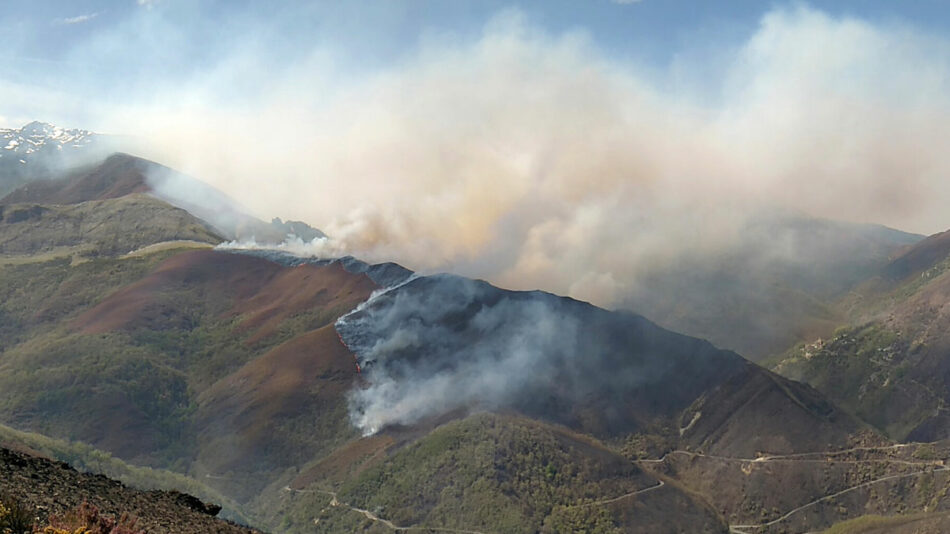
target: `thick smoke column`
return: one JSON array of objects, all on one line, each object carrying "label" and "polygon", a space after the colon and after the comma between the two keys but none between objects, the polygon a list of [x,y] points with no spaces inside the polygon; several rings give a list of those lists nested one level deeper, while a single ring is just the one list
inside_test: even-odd
[{"label": "thick smoke column", "polygon": [[[456,410],[510,408],[565,423],[585,426],[592,420],[601,421],[591,430],[603,431],[612,425],[629,430],[629,421],[636,418],[636,399],[648,399],[655,413],[669,403],[671,413],[686,406],[676,403],[694,398],[697,381],[706,383],[742,365],[737,355],[717,351],[708,343],[666,332],[635,315],[606,312],[584,303],[539,292],[507,292],[482,282],[449,275],[414,278],[404,285],[379,293],[335,325],[346,345],[355,352],[368,387],[350,392],[351,421],[368,435],[390,424],[407,424]],[[687,393],[681,394],[669,385],[676,368],[696,373],[677,380]],[[665,383],[663,390],[644,394],[647,389]]]},{"label": "thick smoke column", "polygon": [[356,353],[370,385],[351,394],[352,421],[368,435],[389,424],[408,424],[426,416],[469,407],[495,408],[513,403],[532,384],[551,383],[556,361],[576,352],[578,323],[574,318],[560,314],[544,301],[520,301],[498,297],[487,284],[450,276],[438,276],[409,282],[406,286],[374,295],[365,305],[337,323],[337,328],[349,348]]},{"label": "thick smoke column", "polygon": [[[516,11],[501,11],[477,33],[440,40],[422,39],[395,63],[354,68],[320,45],[295,49],[293,57],[275,56],[266,39],[248,39],[259,21],[249,20],[237,43],[217,42],[206,68],[194,69],[193,78],[166,80],[149,78],[163,68],[141,68],[142,57],[177,49],[182,21],[152,16],[96,34],[92,42],[69,51],[76,59],[123,53],[143,79],[129,80],[146,91],[115,92],[116,101],[63,102],[63,109],[85,109],[98,120],[90,128],[139,136],[142,155],[206,180],[265,220],[277,216],[309,222],[334,238],[329,242],[306,239],[287,248],[313,247],[322,255],[352,255],[372,261],[396,261],[416,270],[453,272],[518,289],[541,288],[608,306],[620,306],[644,291],[650,276],[689,261],[700,264],[742,241],[749,216],[778,207],[831,218],[880,223],[919,233],[946,230],[950,167],[943,141],[950,133],[950,40],[918,28],[825,13],[801,4],[771,8],[743,38],[669,51],[670,64],[638,64],[637,59],[609,55],[585,31],[550,32]],[[801,251],[776,246],[764,252],[796,258]],[[37,90],[20,100],[38,100]]]},{"label": "thick smoke column", "polygon": [[[944,154],[950,114],[947,39],[856,19],[833,17],[801,5],[769,11],[747,39],[712,59],[695,50],[683,50],[669,71],[645,71],[607,57],[582,33],[550,34],[515,12],[500,13],[476,39],[424,46],[398,65],[364,77],[340,77],[317,60],[270,73],[262,92],[230,109],[219,98],[239,75],[251,77],[257,72],[202,73],[192,94],[136,107],[125,130],[142,134],[148,155],[211,182],[266,219],[275,215],[308,221],[334,239],[300,244],[375,261],[396,261],[417,270],[450,271],[518,289],[542,288],[609,307],[642,290],[644,277],[679,264],[688,253],[699,261],[741,241],[747,217],[778,206],[815,215],[881,223],[921,233],[945,229],[950,167]],[[260,65],[240,56],[227,66]]]}]

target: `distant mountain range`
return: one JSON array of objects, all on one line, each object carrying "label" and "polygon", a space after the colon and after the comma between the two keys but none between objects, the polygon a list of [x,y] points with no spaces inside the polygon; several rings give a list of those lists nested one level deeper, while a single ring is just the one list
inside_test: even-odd
[{"label": "distant mountain range", "polygon": [[718,346],[729,348],[755,361],[781,353],[795,343],[820,336],[826,337],[849,316],[838,302],[860,283],[876,274],[905,249],[925,237],[877,225],[852,223],[814,218],[801,213],[776,211],[762,213],[748,220],[740,230],[736,242],[724,244],[715,254],[681,258],[667,268],[653,271],[639,281],[638,289],[628,296],[621,306],[640,312],[668,328],[708,339]]},{"label": "distant mountain range", "polygon": [[34,121],[18,129],[0,129],[0,144],[4,144],[3,148],[4,152],[0,152],[0,156],[8,158],[15,156],[21,160],[34,159],[61,152],[86,148],[98,141],[99,136],[89,131],[80,129],[66,129],[42,122]]},{"label": "distant mountain range", "polygon": [[114,138],[104,136],[80,129],[67,129],[41,122],[32,122],[18,129],[0,129],[0,197],[20,186],[39,177],[47,177],[73,166],[84,164],[100,158],[109,150],[115,148]]}]

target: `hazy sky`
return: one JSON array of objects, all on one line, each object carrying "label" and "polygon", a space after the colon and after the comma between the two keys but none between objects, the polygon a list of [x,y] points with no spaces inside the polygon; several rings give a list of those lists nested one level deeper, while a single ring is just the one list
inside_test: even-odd
[{"label": "hazy sky", "polygon": [[[0,118],[3,127],[38,118],[79,127],[109,129],[99,110],[104,106],[136,104],[162,99],[183,85],[197,84],[208,73],[228,69],[233,80],[215,88],[221,101],[239,103],[256,100],[272,78],[284,76],[286,66],[311,61],[318,54],[327,72],[344,78],[369,76],[414,60],[424,47],[438,42],[462,43],[480,39],[487,24],[505,10],[519,10],[533,27],[553,35],[580,31],[602,57],[645,73],[653,71],[665,82],[706,83],[694,88],[695,97],[715,101],[722,88],[719,78],[731,60],[730,51],[742,46],[757,30],[763,16],[777,7],[806,4],[755,0],[710,1],[642,0],[541,0],[533,2],[509,2],[494,0],[414,0],[275,2],[239,0],[36,0],[28,2],[5,2],[0,14],[0,95],[4,95]],[[813,7],[833,17],[855,17],[872,24],[894,26],[905,25],[938,35],[949,31],[950,11],[941,0],[894,2],[886,0],[843,0],[812,3]],[[674,72],[680,63],[689,61],[690,72]],[[238,54],[243,64],[230,64]]]},{"label": "hazy sky", "polygon": [[763,209],[783,208],[831,218],[884,224],[926,234],[950,228],[950,163],[945,145],[950,133],[950,12],[941,1],[900,2],[862,0],[815,3],[552,0],[519,3],[488,1],[273,2],[168,0],[48,1],[5,2],[0,12],[0,125],[15,126],[36,119],[138,138],[138,153],[194,175],[222,189],[258,215],[306,220],[335,238],[329,252],[400,261],[413,268],[447,269],[514,287],[540,287],[607,305],[633,288],[642,270],[735,239],[748,215]]}]

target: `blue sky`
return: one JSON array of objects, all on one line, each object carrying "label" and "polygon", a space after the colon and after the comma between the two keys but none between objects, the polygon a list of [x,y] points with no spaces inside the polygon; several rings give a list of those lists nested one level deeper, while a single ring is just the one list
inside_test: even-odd
[{"label": "blue sky", "polygon": [[314,252],[399,261],[413,268],[446,269],[518,288],[543,288],[606,305],[634,290],[643,273],[689,253],[716,252],[761,211],[787,210],[848,221],[877,223],[924,234],[950,229],[950,166],[945,147],[950,132],[950,10],[938,1],[715,2],[560,0],[515,3],[492,1],[277,2],[164,0],[92,1],[9,2],[0,13],[0,126],[17,126],[34,119],[135,137],[134,152],[196,176],[228,193],[258,216],[304,219],[335,238]]},{"label": "blue sky", "polygon": [[[710,71],[701,76],[716,76],[716,55],[740,45],[754,33],[763,15],[782,3],[742,0],[728,2],[651,0],[620,2],[604,0],[546,0],[537,2],[406,0],[335,2],[290,2],[150,0],[40,0],[31,2],[9,2],[0,14],[0,71],[4,82],[88,100],[110,99],[133,100],[195,79],[236,53],[254,53],[254,62],[242,76],[244,81],[229,89],[228,98],[255,98],[255,89],[266,82],[270,70],[299,61],[318,49],[332,58],[335,73],[341,76],[359,76],[396,65],[415,54],[422,43],[444,41],[465,42],[478,38],[486,24],[502,11],[516,9],[534,26],[548,33],[583,32],[603,56],[639,69],[664,71],[681,56],[706,57]],[[895,2],[854,0],[816,3],[812,6],[832,16],[854,16],[873,23],[912,25],[924,32],[946,33],[950,11],[942,1]],[[0,118],[4,124],[38,116],[61,121],[98,121],[75,110],[44,109],[43,105],[22,96],[7,99]]]}]

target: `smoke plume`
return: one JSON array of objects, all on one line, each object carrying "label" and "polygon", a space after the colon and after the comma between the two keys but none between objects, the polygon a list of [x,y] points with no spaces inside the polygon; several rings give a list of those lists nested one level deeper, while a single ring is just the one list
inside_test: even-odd
[{"label": "smoke plume", "polygon": [[[474,38],[426,38],[401,61],[355,73],[338,65],[333,50],[319,45],[289,54],[286,64],[268,59],[263,38],[218,44],[192,78],[144,90],[144,81],[130,88],[135,97],[90,108],[107,130],[139,135],[142,154],[209,182],[266,220],[278,216],[309,222],[332,238],[313,243],[319,253],[350,254],[372,261],[393,260],[419,271],[448,270],[514,288],[542,288],[611,307],[641,291],[644,278],[688,258],[705,258],[741,241],[750,216],[778,209],[859,222],[875,222],[924,233],[946,229],[950,185],[943,141],[950,132],[950,47],[946,38],[903,25],[832,16],[804,5],[769,10],[743,42],[676,51],[669,65],[647,66],[606,54],[584,30],[558,33],[542,29],[517,11],[502,11]],[[157,9],[140,14],[149,19],[102,34],[78,55],[123,49],[124,43],[158,42],[172,49],[179,29]]]},{"label": "smoke plume", "polygon": [[645,413],[673,415],[693,401],[698,394],[727,375],[743,368],[743,360],[734,354],[719,351],[707,342],[664,331],[635,315],[608,312],[580,302],[540,292],[506,292],[483,282],[447,275],[412,278],[400,285],[381,291],[335,325],[342,339],[357,356],[368,385],[353,390],[349,398],[352,422],[368,435],[392,424],[406,424],[459,410],[511,409],[600,434],[625,433],[636,427]]},{"label": "smoke plume", "polygon": [[[506,299],[496,302],[480,300],[489,293],[482,283],[459,278],[445,278],[425,282],[426,290],[396,290],[375,295],[367,304],[337,323],[337,327],[348,346],[358,355],[361,366],[369,381],[369,387],[354,390],[350,397],[353,423],[369,435],[389,424],[410,424],[425,416],[471,407],[494,408],[509,405],[527,387],[550,381],[560,356],[576,353],[577,321],[557,312],[541,301],[519,303]],[[472,315],[471,307],[482,307]]]}]

